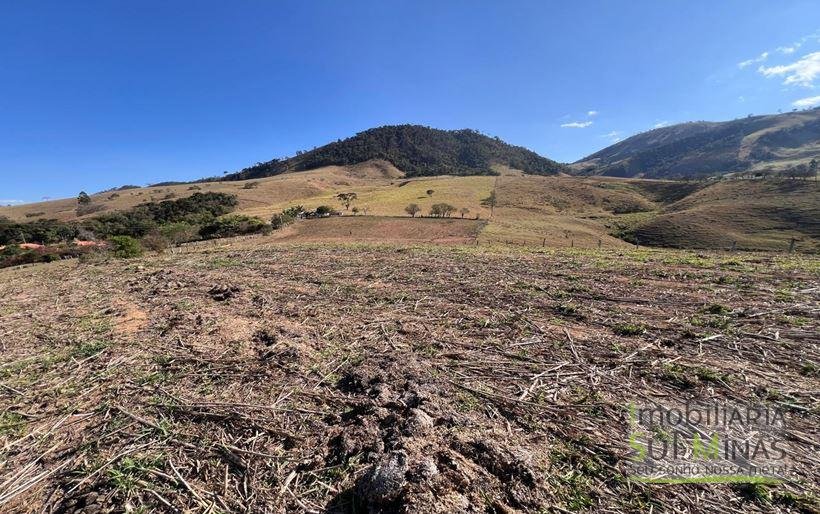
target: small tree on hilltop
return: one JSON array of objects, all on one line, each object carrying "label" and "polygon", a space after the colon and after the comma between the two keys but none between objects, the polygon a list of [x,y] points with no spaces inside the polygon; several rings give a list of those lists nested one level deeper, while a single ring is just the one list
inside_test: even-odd
[{"label": "small tree on hilltop", "polygon": [[83,205],[87,205],[91,203],[91,199],[89,195],[84,191],[81,191],[78,196],[77,199],[78,204]]},{"label": "small tree on hilltop", "polygon": [[417,213],[421,212],[421,208],[417,205],[418,204],[412,203],[407,206],[404,209],[407,214],[411,215],[411,217],[415,217]]},{"label": "small tree on hilltop", "polygon": [[350,192],[348,193],[340,193],[336,195],[336,198],[345,206],[346,210],[349,210],[351,205],[357,198],[357,194],[354,192]]}]

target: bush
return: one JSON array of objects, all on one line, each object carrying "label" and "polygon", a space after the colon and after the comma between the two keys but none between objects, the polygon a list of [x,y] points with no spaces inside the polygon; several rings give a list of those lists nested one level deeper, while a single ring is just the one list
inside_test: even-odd
[{"label": "bush", "polygon": [[337,213],[332,207],[325,205],[319,205],[314,212],[316,217],[324,217],[333,215]]},{"label": "bush", "polygon": [[143,248],[138,240],[129,236],[113,236],[110,240],[113,256],[120,258],[132,258],[141,256],[143,252]]},{"label": "bush", "polygon": [[271,228],[258,218],[242,215],[233,215],[220,218],[209,224],[202,227],[200,231],[200,236],[205,239],[229,237],[267,232]]},{"label": "bush", "polygon": [[62,241],[68,241],[77,237],[78,229],[74,224],[61,222],[56,220],[39,220],[23,223],[14,222],[7,218],[0,216],[0,245],[16,244],[25,242],[42,244],[46,245],[56,243]]},{"label": "bush", "polygon": [[0,257],[9,257],[21,254],[23,251],[18,244],[12,244],[5,247],[4,249],[0,250]]},{"label": "bush", "polygon": [[183,222],[164,224],[159,227],[159,233],[172,244],[176,245],[187,242],[199,239],[199,228],[200,227]]},{"label": "bush", "polygon": [[127,211],[111,213],[85,220],[84,226],[93,232],[99,237],[105,237],[125,235],[140,238],[153,231],[163,225],[182,222],[192,225],[202,225],[213,222],[215,218],[231,212],[237,204],[236,196],[219,193],[195,193],[189,197],[173,200],[168,200],[157,203],[153,202],[139,205]]},{"label": "bush", "polygon": [[304,206],[299,205],[290,207],[282,212],[283,215],[289,216],[293,218],[297,218],[300,215],[305,212]]},{"label": "bush", "polygon": [[141,243],[142,246],[147,249],[158,253],[162,253],[170,246],[169,240],[164,237],[159,231],[155,231],[142,238]]},{"label": "bush", "polygon": [[61,259],[81,257],[95,251],[94,247],[80,247],[69,245],[63,245],[43,248],[32,250],[24,250],[15,245],[7,248],[0,252],[0,268],[29,264],[54,262]]},{"label": "bush", "polygon": [[291,223],[294,221],[294,218],[284,213],[274,214],[271,220],[271,228],[274,230],[278,230]]}]

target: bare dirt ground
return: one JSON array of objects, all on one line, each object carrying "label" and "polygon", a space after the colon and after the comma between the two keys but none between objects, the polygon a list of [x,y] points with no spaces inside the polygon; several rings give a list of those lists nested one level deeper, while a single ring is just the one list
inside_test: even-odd
[{"label": "bare dirt ground", "polygon": [[[461,247],[407,246],[269,246],[256,249],[203,249],[187,253],[125,261],[56,263],[0,272],[0,512],[498,512],[816,512],[820,463],[818,455],[818,310],[820,306],[820,261],[811,257],[657,251],[524,251]],[[648,485],[626,479],[624,464],[627,458],[627,403],[669,397],[764,402],[787,410],[789,455],[798,475],[778,486],[707,485]]]}]

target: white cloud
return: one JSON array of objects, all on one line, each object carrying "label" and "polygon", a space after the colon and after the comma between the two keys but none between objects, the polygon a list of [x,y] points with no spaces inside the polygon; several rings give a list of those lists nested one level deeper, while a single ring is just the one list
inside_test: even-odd
[{"label": "white cloud", "polygon": [[7,206],[24,204],[26,202],[22,200],[6,199],[0,199],[0,205],[4,205]]},{"label": "white cloud", "polygon": [[782,46],[777,48],[776,50],[781,53],[786,55],[794,53],[801,45],[801,43],[796,43],[791,46]]},{"label": "white cloud", "polygon": [[585,121],[583,122],[574,122],[562,124],[561,125],[562,128],[585,128],[593,124],[593,122],[591,121]]},{"label": "white cloud", "polygon": [[742,69],[751,65],[755,63],[762,62],[766,61],[769,55],[769,52],[762,52],[757,58],[751,59],[746,60],[738,63],[738,67]]},{"label": "white cloud", "polygon": [[758,72],[768,78],[775,76],[785,76],[784,85],[799,85],[805,87],[814,88],[814,80],[820,73],[820,52],[816,52],[806,55],[791,64],[768,67],[762,66],[758,67]]},{"label": "white cloud", "polygon": [[793,107],[800,108],[809,108],[817,106],[820,106],[820,96],[816,96],[812,97],[809,97],[797,100],[791,103]]},{"label": "white cloud", "polygon": [[746,101],[745,97],[741,95],[742,96],[738,96],[738,102],[743,103]]},{"label": "white cloud", "polygon": [[598,111],[596,110],[589,110],[587,114],[590,117],[596,116],[598,113]]},{"label": "white cloud", "polygon": [[622,140],[621,133],[620,131],[616,131],[614,130],[606,134],[601,135],[602,139],[603,138],[609,139],[612,143],[616,143]]},{"label": "white cloud", "polygon": [[665,120],[657,123],[652,127],[655,128],[655,129],[665,127],[669,125],[670,123],[670,122]]}]

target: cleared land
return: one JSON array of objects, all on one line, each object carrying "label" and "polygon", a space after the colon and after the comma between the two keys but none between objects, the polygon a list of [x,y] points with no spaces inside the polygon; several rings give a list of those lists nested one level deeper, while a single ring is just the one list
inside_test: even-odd
[{"label": "cleared land", "polygon": [[[527,251],[447,246],[287,245],[258,238],[130,261],[62,262],[0,271],[0,446],[0,509],[4,512],[175,512],[551,512],[816,511],[820,466],[817,454],[820,264],[816,258],[765,254],[724,255],[674,251]],[[623,475],[628,452],[626,405],[662,398],[763,402],[787,410],[788,455],[798,474],[781,486],[688,485],[658,486],[632,482]],[[376,463],[400,473],[375,477],[370,472]]]}]

